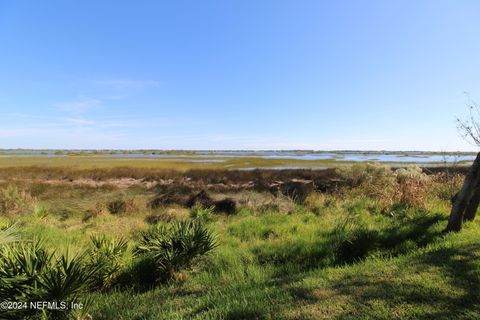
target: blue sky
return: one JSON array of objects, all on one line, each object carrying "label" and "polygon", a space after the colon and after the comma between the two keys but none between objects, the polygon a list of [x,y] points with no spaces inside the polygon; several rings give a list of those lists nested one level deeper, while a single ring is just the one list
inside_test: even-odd
[{"label": "blue sky", "polygon": [[40,1],[0,1],[0,148],[261,149],[458,150],[476,150],[460,138],[455,127],[455,117],[464,115],[467,109],[465,91],[473,98],[480,101],[480,1],[250,1],[242,0],[222,1]]}]

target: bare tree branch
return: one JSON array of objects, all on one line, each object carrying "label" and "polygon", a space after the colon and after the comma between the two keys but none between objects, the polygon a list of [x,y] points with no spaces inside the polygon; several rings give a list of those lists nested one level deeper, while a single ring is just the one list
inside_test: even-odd
[{"label": "bare tree branch", "polygon": [[480,105],[471,99],[468,93],[465,93],[468,99],[467,104],[469,108],[469,116],[465,119],[456,118],[457,128],[460,135],[468,142],[473,145],[480,146]]}]

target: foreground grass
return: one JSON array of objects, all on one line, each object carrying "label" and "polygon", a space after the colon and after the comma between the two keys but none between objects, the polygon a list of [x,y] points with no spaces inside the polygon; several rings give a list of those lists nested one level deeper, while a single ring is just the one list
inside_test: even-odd
[{"label": "foreground grass", "polygon": [[[92,294],[94,303],[91,312],[94,319],[244,319],[393,318],[477,318],[480,314],[478,299],[478,286],[480,274],[479,253],[480,226],[476,223],[469,223],[461,234],[442,235],[441,231],[445,223],[446,212],[427,213],[394,221],[392,217],[374,216],[363,206],[356,203],[342,208],[326,209],[324,214],[316,215],[300,207],[294,215],[276,213],[257,214],[244,211],[235,217],[218,217],[209,224],[219,236],[220,247],[202,264],[171,283],[150,291],[142,292],[124,289]],[[122,229],[122,225],[140,229],[144,226],[132,217],[106,217],[90,225],[73,218],[55,224],[47,218],[23,221],[24,235],[29,236],[42,236],[53,248],[81,247],[86,244],[85,229],[94,231]],[[349,218],[365,226],[374,234],[385,233],[385,238],[395,242],[391,246],[383,245],[368,247],[368,243],[355,243],[357,238],[346,236],[336,242],[332,238],[340,218]],[[340,243],[352,243],[351,256],[342,256],[336,247]],[[400,224],[405,228],[397,234],[392,233],[392,225],[398,230]],[[349,213],[352,209],[361,211],[354,217]],[[349,232],[355,233],[356,227],[351,226]],[[360,252],[355,251],[355,245],[359,246]],[[368,241],[376,241],[371,237],[367,237]],[[129,234],[124,230],[117,233]]]},{"label": "foreground grass", "polygon": [[427,319],[478,318],[480,312],[478,284],[480,273],[478,238],[480,234],[478,224],[470,224],[463,233],[441,237],[423,248],[394,257],[370,257],[356,263],[323,268],[312,266],[299,266],[285,262],[281,267],[270,264],[257,264],[248,249],[240,245],[234,250],[225,248],[216,254],[210,267],[193,274],[183,282],[145,293],[125,292],[114,292],[96,296],[95,315],[101,319],[313,319],[329,318],[348,319],[394,318]]},{"label": "foreground grass", "polygon": [[[122,286],[87,294],[82,298],[93,301],[89,311],[93,319],[386,319],[480,319],[480,242],[480,225],[478,221],[467,223],[461,233],[443,235],[450,206],[448,197],[432,192],[426,196],[421,207],[400,205],[381,207],[376,199],[366,196],[362,190],[348,190],[338,194],[312,194],[304,205],[292,205],[294,209],[287,213],[281,210],[243,207],[234,215],[204,215],[200,217],[216,235],[219,245],[210,255],[201,258],[192,269],[180,272],[169,282],[149,290]],[[43,238],[46,245],[61,251],[66,249],[79,251],[89,245],[89,235],[103,235],[127,238],[131,247],[138,239],[138,232],[148,227],[147,217],[153,215],[166,216],[175,220],[189,219],[189,209],[173,206],[150,209],[145,205],[152,192],[137,187],[124,190],[108,188],[63,187],[32,190],[47,212],[30,211],[0,216],[0,225],[14,220],[20,226],[23,239]],[[137,199],[137,206],[130,211],[119,214],[108,213],[101,205],[120,195]],[[127,265],[132,261],[128,255],[124,260]]]}]

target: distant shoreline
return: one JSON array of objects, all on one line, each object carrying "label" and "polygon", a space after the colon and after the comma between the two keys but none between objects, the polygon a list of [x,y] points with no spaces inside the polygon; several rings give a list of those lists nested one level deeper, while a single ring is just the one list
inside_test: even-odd
[{"label": "distant shoreline", "polygon": [[446,154],[462,154],[475,155],[480,151],[439,151],[417,150],[336,150],[320,150],[298,149],[267,149],[263,150],[221,149],[200,149],[196,150],[171,149],[89,149],[78,149],[74,148],[70,149],[52,148],[41,149],[33,148],[0,148],[0,153],[11,152],[32,152],[36,153],[41,152],[76,152],[99,153],[109,153],[113,152],[118,153],[145,153],[149,152],[173,154],[176,153],[233,153],[314,153],[320,154],[329,153],[345,154],[346,153],[371,154],[420,154],[433,154],[437,155]]}]

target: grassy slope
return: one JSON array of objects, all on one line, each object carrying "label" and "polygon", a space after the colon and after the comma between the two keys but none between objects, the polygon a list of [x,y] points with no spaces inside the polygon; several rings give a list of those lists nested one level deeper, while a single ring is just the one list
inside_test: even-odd
[{"label": "grassy slope", "polygon": [[[213,217],[209,225],[218,235],[221,246],[195,269],[181,275],[174,283],[146,292],[134,292],[122,291],[91,294],[95,297],[92,313],[94,319],[293,319],[346,318],[350,319],[391,318],[480,318],[479,291],[480,266],[478,259],[480,252],[480,226],[478,222],[468,224],[460,234],[441,235],[448,213],[448,201],[430,198],[424,210],[399,208],[392,216],[380,214],[370,199],[352,197],[316,199],[308,206],[298,206],[295,213],[289,215],[277,212],[260,213],[243,210],[237,215],[229,217],[221,216]],[[75,189],[62,191],[43,190],[40,196],[44,204],[50,208],[51,214],[44,218],[27,215],[12,218],[21,222],[26,237],[41,236],[55,248],[80,248],[88,242],[88,234],[95,233],[125,236],[132,239],[135,231],[146,227],[145,216],[152,213],[144,210],[130,214],[118,215],[102,214],[87,221],[82,221],[85,210],[94,204],[115,196],[119,190]],[[188,216],[184,209],[170,208],[180,219]],[[127,192],[139,196],[148,196],[144,191],[133,189]],[[345,248],[339,247],[341,243],[348,244]],[[11,219],[1,217],[0,222]]]},{"label": "grassy slope", "polygon": [[[269,264],[261,265],[252,262],[251,244],[237,244],[232,240],[216,253],[211,266],[193,275],[183,283],[145,293],[111,293],[98,296],[95,315],[101,319],[180,319],[318,319],[325,318],[368,319],[417,318],[428,319],[479,318],[480,312],[478,285],[480,268],[478,260],[480,249],[477,239],[480,231],[478,224],[470,224],[463,233],[441,237],[424,248],[391,258],[373,256],[354,264],[324,268],[289,266],[288,262],[279,266]],[[296,250],[298,243],[282,239],[283,244],[277,250]],[[305,240],[307,255],[315,252],[313,244]],[[265,244],[260,241],[252,247],[271,246],[266,239]],[[438,230],[440,225],[432,227]],[[284,247],[294,245],[291,249]]]}]

